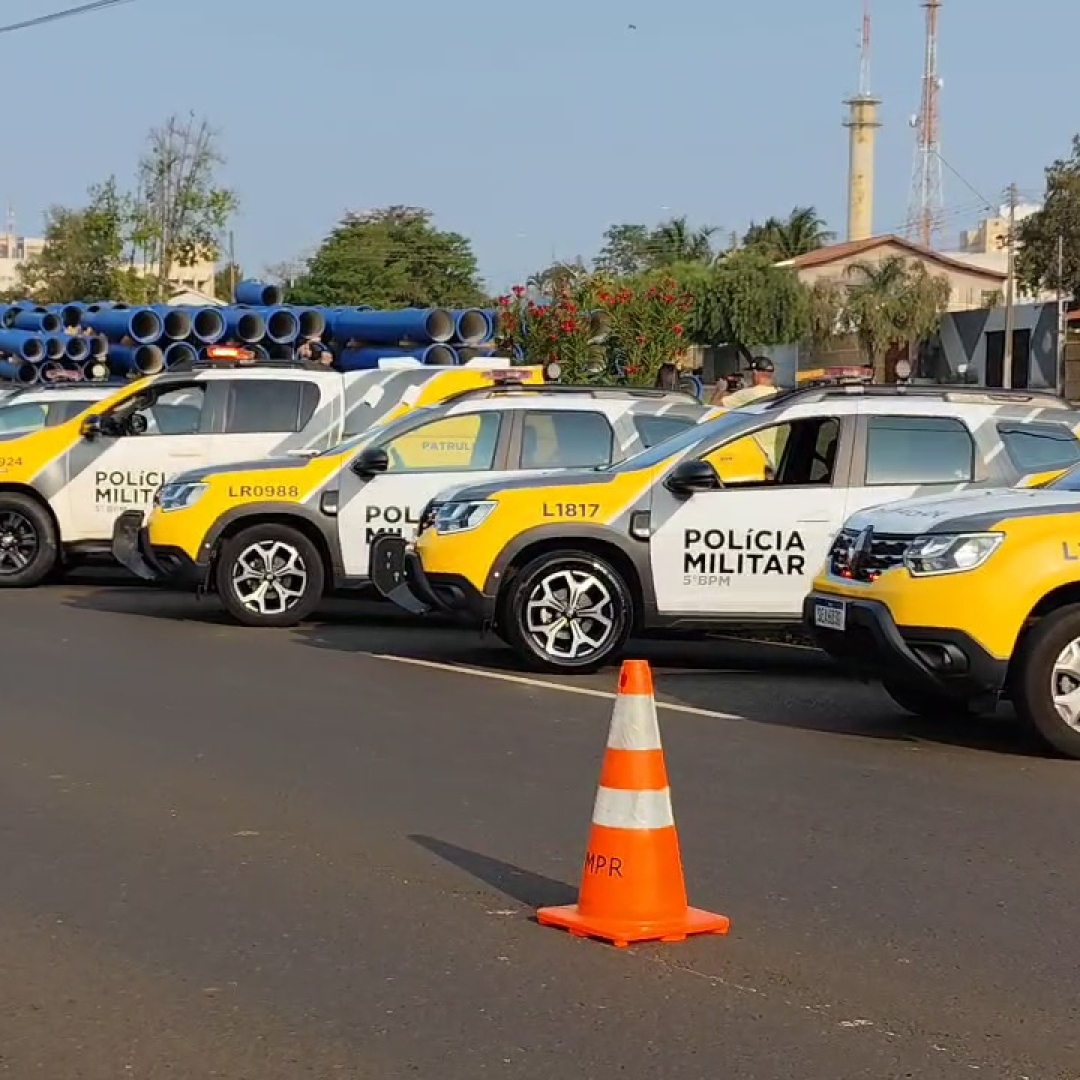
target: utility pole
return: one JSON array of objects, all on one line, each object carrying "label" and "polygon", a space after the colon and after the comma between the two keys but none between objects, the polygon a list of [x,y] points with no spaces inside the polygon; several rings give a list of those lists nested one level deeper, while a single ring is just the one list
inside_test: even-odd
[{"label": "utility pole", "polygon": [[235,302],[236,289],[237,283],[237,269],[235,253],[234,235],[231,229],[228,234],[229,283],[230,292],[227,302],[231,304]]},{"label": "utility pole", "polygon": [[1059,396],[1064,397],[1065,393],[1065,379],[1066,307],[1063,278],[1064,278],[1064,237],[1059,235],[1057,242],[1057,315],[1056,360],[1056,391]]},{"label": "utility pole", "polygon": [[1013,340],[1015,324],[1015,258],[1016,242],[1015,231],[1018,196],[1018,188],[1014,181],[1007,190],[1008,202],[1007,264],[1004,358],[1004,378],[1005,388],[1012,388],[1014,384],[1013,359]]}]

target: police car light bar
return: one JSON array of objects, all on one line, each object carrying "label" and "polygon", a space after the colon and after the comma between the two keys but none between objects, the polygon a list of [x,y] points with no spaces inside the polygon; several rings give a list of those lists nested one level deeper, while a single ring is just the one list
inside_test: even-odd
[{"label": "police car light bar", "polygon": [[256,355],[254,351],[240,347],[230,346],[209,346],[205,352],[205,360],[212,362],[255,363]]}]

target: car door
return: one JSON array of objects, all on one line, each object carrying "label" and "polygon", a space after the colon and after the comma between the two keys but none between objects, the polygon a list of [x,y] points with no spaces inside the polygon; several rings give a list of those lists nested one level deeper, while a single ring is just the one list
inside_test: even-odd
[{"label": "car door", "polygon": [[848,514],[868,507],[912,497],[961,490],[973,482],[998,477],[998,473],[982,475],[975,439],[968,425],[958,416],[911,414],[861,414],[848,498]]},{"label": "car door", "polygon": [[856,416],[841,414],[788,418],[697,456],[713,465],[724,487],[687,494],[671,491],[666,478],[655,486],[651,498],[650,562],[659,613],[667,616],[799,619],[802,600],[847,514],[847,487],[856,429]]},{"label": "car door", "polygon": [[376,536],[389,533],[410,538],[414,535],[424,506],[443,489],[475,479],[475,473],[495,473],[508,469],[511,424],[505,410],[486,409],[443,415],[389,439],[381,448],[386,450],[390,464],[385,472],[367,476],[356,471],[356,460],[343,471],[339,489],[337,519],[344,571],[349,578],[369,577],[370,547]]},{"label": "car door", "polygon": [[107,433],[111,424],[119,423],[120,430],[137,431],[130,418],[141,418],[142,433],[89,435],[65,457],[65,483],[51,502],[60,520],[64,542],[110,541],[114,519],[127,509],[149,510],[155,490],[171,476],[205,464],[208,445],[205,382],[195,381],[179,383],[171,380],[168,384],[153,384],[136,400],[129,398],[101,417]]},{"label": "car door", "polygon": [[290,373],[290,378],[219,378],[208,381],[208,395],[213,414],[213,436],[210,442],[209,456],[212,464],[226,465],[236,462],[253,461],[302,449],[325,449],[325,446],[303,446],[300,434],[308,428],[322,405],[324,386],[330,386],[315,373],[306,378],[300,373]]}]

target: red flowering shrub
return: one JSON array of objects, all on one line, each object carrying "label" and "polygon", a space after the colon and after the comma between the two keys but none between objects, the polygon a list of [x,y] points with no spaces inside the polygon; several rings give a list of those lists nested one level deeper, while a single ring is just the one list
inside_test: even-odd
[{"label": "red flowering shrub", "polygon": [[684,324],[694,301],[672,278],[612,282],[595,276],[560,284],[552,297],[539,301],[530,300],[525,289],[519,286],[498,301],[500,346],[520,348],[527,364],[560,363],[564,382],[581,385],[613,382],[613,356],[618,355],[627,381],[633,385],[654,386],[658,370],[664,362],[674,362],[684,347]]}]

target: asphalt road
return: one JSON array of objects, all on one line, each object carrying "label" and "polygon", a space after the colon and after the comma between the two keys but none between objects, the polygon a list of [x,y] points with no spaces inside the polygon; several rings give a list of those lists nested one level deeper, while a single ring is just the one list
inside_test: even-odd
[{"label": "asphalt road", "polygon": [[24,1080],[396,1078],[634,1080],[836,1080],[957,1077],[1073,1078],[1080,1073],[1077,985],[1080,881],[1072,824],[1080,815],[1080,765],[1048,758],[1007,719],[980,727],[937,727],[903,717],[875,690],[841,681],[815,653],[718,641],[642,645],[658,673],[665,740],[692,902],[732,917],[732,936],[620,951],[537,926],[529,917],[535,905],[573,900],[610,710],[614,672],[569,682],[592,693],[505,679],[506,655],[458,631],[336,605],[323,622],[297,631],[250,632],[216,620],[213,606],[140,588],[71,585],[3,596],[0,602],[0,855],[0,1073]]}]

